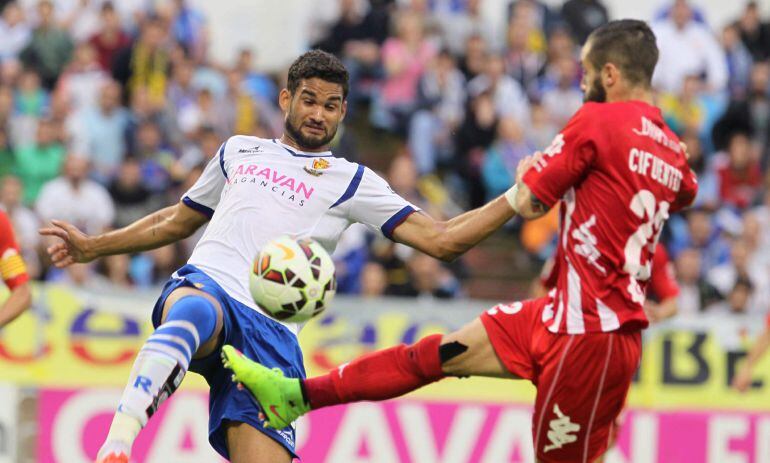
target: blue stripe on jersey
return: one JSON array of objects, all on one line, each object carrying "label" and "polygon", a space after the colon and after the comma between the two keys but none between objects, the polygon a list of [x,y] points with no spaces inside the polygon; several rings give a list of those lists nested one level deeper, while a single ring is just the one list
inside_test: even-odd
[{"label": "blue stripe on jersey", "polygon": [[273,138],[273,142],[282,148],[295,157],[313,158],[320,157],[332,157],[332,154],[323,155],[317,154],[300,154],[290,149],[280,142]]},{"label": "blue stripe on jersey", "polygon": [[410,215],[416,211],[411,205],[407,205],[396,213],[381,226],[381,230],[384,236],[391,240],[394,240],[393,235],[394,230],[407,219]]},{"label": "blue stripe on jersey", "polygon": [[206,206],[196,202],[187,196],[182,199],[183,204],[200,213],[206,216],[210,220],[214,214],[214,210]]},{"label": "blue stripe on jersey", "polygon": [[228,179],[228,176],[225,168],[224,153],[227,141],[225,141],[221,146],[220,150],[219,151],[219,156],[220,166],[222,171],[225,178]]},{"label": "blue stripe on jersey", "polygon": [[329,209],[336,207],[354,196],[361,182],[364,172],[365,168],[363,165],[359,165],[357,170],[346,190],[343,194]]}]

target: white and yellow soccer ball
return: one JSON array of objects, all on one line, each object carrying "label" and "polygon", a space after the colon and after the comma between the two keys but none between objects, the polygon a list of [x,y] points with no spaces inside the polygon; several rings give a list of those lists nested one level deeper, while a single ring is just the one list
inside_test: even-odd
[{"label": "white and yellow soccer ball", "polygon": [[286,322],[304,322],[324,311],[332,300],[336,292],[335,266],[332,259],[323,247],[314,240],[306,239],[297,240],[287,236],[282,236],[267,243],[254,259],[249,278],[251,296],[258,306],[275,319]]}]

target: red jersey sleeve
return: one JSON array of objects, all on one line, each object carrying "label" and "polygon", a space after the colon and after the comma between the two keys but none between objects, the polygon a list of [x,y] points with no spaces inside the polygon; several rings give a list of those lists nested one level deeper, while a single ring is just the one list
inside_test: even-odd
[{"label": "red jersey sleeve", "polygon": [[595,137],[597,133],[595,117],[592,110],[593,104],[587,103],[572,117],[563,130],[543,152],[541,160],[532,167],[523,177],[523,181],[537,198],[550,208],[573,186],[581,180],[593,163],[596,155],[596,148]]},{"label": "red jersey sleeve", "polygon": [[7,286],[12,289],[28,281],[29,279],[25,264],[20,254],[19,249],[14,237],[11,224],[6,214],[0,211],[0,275]]},{"label": "red jersey sleeve", "polygon": [[675,201],[671,205],[670,211],[675,212],[688,207],[694,202],[698,191],[698,187],[697,178],[694,172],[689,167],[689,165],[685,165],[685,167],[682,171],[683,176],[681,186]]},{"label": "red jersey sleeve", "polygon": [[653,258],[648,291],[655,295],[659,301],[662,301],[679,295],[679,287],[674,274],[671,263],[664,245],[657,244]]}]

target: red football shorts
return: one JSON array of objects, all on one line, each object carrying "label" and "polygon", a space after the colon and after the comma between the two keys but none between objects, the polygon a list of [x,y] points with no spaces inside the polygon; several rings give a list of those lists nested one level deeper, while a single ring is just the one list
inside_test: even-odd
[{"label": "red football shorts", "polygon": [[510,372],[522,378],[531,380],[537,389],[532,428],[536,456],[539,462],[574,462],[593,463],[607,451],[613,423],[622,410],[632,379],[639,365],[641,353],[641,333],[637,331],[630,332],[590,333],[575,335],[551,333],[541,321],[543,309],[550,298],[544,298],[495,306],[480,317],[498,357]]}]

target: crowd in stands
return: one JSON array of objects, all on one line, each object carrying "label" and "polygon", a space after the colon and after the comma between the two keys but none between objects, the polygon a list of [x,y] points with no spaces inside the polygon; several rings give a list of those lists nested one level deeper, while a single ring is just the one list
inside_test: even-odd
[{"label": "crowd in stands", "polygon": [[[216,62],[208,52],[209,31],[204,15],[183,0],[158,3],[122,0],[0,1],[0,206],[9,212],[34,278],[83,285],[153,286],[160,283],[186,259],[198,236],[148,253],[113,257],[61,271],[50,267],[41,251],[47,244],[35,233],[39,225],[53,218],[70,221],[89,234],[123,226],[149,212],[179,200],[226,138],[233,134],[278,137],[284,124],[275,99],[285,77],[261,73],[254,53],[244,48],[232,63]],[[511,0],[500,14],[507,16],[507,30],[497,35],[481,14],[482,0],[339,0],[339,16],[315,27],[323,33],[312,46],[338,55],[350,71],[349,115],[332,147],[333,153],[359,161],[368,155],[366,133],[384,134],[394,140],[395,151],[383,173],[395,190],[436,217],[448,217],[500,195],[512,184],[517,163],[523,157],[547,146],[582,103],[580,49],[590,31],[612,19],[601,0],[568,0],[555,9],[537,0]],[[770,294],[770,129],[770,26],[755,3],[749,1],[738,19],[728,24],[712,24],[695,1],[673,0],[649,19],[658,39],[660,59],[654,78],[657,101],[669,126],[687,143],[691,163],[699,176],[700,190],[694,209],[672,217],[662,234],[681,286],[680,310],[685,316],[707,311],[766,312]],[[392,243],[356,225],[343,238],[336,253],[341,291],[356,294],[448,297],[469,296],[462,283],[468,271],[462,262],[448,266]],[[529,255],[533,274],[553,250],[558,222],[554,211],[536,222],[509,225],[507,233]]]}]

